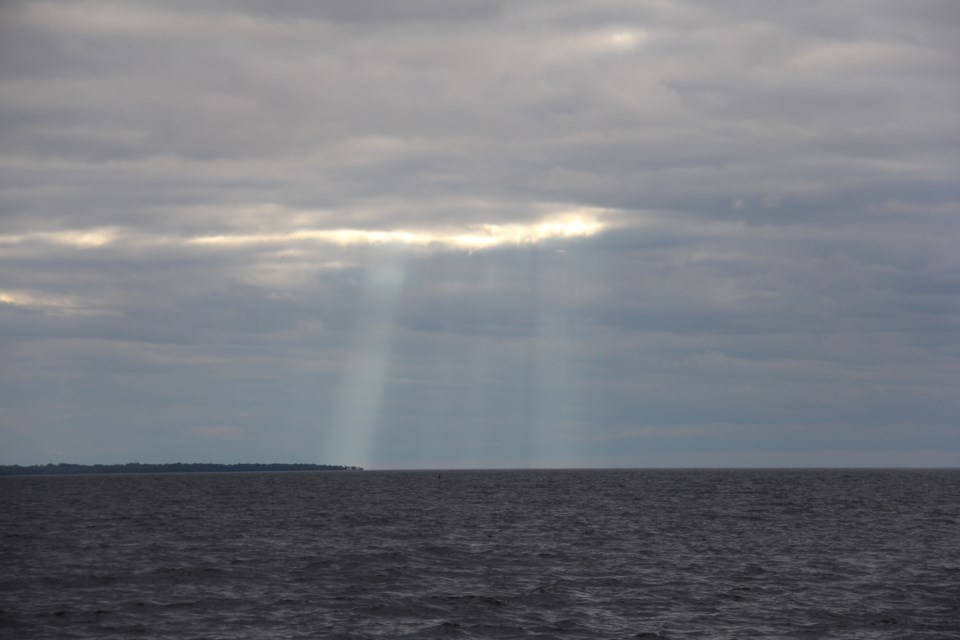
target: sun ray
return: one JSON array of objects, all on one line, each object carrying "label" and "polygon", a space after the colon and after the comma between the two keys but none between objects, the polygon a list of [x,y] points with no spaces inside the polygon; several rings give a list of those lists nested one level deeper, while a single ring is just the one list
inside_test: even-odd
[{"label": "sun ray", "polygon": [[577,337],[574,319],[571,312],[578,292],[578,281],[582,265],[576,252],[551,252],[537,273],[537,320],[533,351],[534,362],[532,415],[530,428],[534,459],[537,466],[563,467],[573,464],[576,443],[582,425],[581,404],[579,400],[579,369],[576,358]]},{"label": "sun ray", "polygon": [[384,388],[390,364],[394,336],[397,304],[406,276],[403,250],[378,252],[372,258],[377,261],[367,268],[361,300],[354,327],[352,341],[342,375],[330,426],[324,445],[324,452],[330,459],[347,460],[352,465],[370,467],[381,419],[381,410]]}]

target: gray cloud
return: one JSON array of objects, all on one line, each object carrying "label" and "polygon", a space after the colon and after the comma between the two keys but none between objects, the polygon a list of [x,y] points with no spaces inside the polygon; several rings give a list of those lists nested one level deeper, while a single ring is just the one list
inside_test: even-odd
[{"label": "gray cloud", "polygon": [[357,2],[108,3],[39,1],[5,3],[0,12],[0,431],[6,462],[291,459],[378,466],[957,464],[958,259],[958,54],[955,3],[863,1],[776,6],[759,2]]}]

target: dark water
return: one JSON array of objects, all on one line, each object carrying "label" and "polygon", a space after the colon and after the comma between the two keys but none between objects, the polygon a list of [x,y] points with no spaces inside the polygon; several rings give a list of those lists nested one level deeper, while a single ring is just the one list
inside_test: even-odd
[{"label": "dark water", "polygon": [[25,639],[62,638],[686,638],[960,638],[960,471],[486,471],[476,472],[362,472],[0,478],[0,637]]}]

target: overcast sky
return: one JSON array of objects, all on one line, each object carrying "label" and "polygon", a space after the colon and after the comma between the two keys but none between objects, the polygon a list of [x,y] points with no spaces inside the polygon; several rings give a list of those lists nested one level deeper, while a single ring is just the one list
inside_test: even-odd
[{"label": "overcast sky", "polygon": [[66,0],[0,4],[0,463],[312,462],[382,468],[677,466],[960,466],[960,3],[950,0],[726,0],[516,0],[97,2]]}]

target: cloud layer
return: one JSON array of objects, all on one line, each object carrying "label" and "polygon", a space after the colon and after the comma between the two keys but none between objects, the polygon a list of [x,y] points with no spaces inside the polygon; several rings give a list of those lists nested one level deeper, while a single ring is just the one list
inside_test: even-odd
[{"label": "cloud layer", "polygon": [[759,1],[583,2],[58,2],[9,2],[0,7],[0,445],[5,463],[167,461],[305,461],[369,466],[960,465],[958,302],[960,298],[960,117],[958,10],[953,2],[863,0],[778,6]]}]

